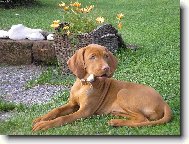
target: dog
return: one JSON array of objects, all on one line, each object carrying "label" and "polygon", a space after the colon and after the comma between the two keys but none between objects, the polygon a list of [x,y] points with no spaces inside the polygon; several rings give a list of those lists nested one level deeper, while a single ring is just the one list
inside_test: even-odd
[{"label": "dog", "polygon": [[67,104],[54,109],[41,117],[37,118],[33,121],[33,131],[50,129],[49,128],[62,126],[81,118],[86,118],[93,115],[110,114],[124,117],[129,119],[113,119],[107,122],[111,126],[121,126],[138,127],[143,126],[163,124],[168,122],[171,120],[172,112],[169,106],[163,99],[159,93],[152,88],[148,86],[136,83],[119,81],[112,78],[117,66],[117,60],[114,55],[110,52],[104,47],[96,44],[91,44],[87,46],[76,51],[76,53],[69,59],[67,63],[69,68],[77,78],[76,81],[72,87],[70,92],[70,96]]}]

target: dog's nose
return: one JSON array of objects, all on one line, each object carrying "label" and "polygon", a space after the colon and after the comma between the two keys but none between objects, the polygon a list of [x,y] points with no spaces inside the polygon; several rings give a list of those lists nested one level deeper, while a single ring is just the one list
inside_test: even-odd
[{"label": "dog's nose", "polygon": [[107,71],[111,68],[107,65],[103,65],[105,66],[102,66],[102,70]]}]

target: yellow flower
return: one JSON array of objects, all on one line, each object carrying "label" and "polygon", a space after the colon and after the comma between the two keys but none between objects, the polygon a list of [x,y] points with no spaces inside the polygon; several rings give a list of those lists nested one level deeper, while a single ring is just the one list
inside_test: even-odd
[{"label": "yellow flower", "polygon": [[59,24],[60,20],[55,20],[54,19],[53,24],[50,25],[51,27],[56,28],[60,25]]},{"label": "yellow flower", "polygon": [[62,8],[65,10],[66,12],[69,8],[69,6],[66,6]]},{"label": "yellow flower", "polygon": [[60,4],[58,5],[61,7],[65,7],[67,5],[63,2]]},{"label": "yellow flower", "polygon": [[70,31],[68,29],[67,34],[68,35],[70,35]]},{"label": "yellow flower", "polygon": [[117,25],[120,30],[122,27],[122,23],[118,23],[118,25]]},{"label": "yellow flower", "polygon": [[88,13],[89,12],[87,8],[82,8],[81,7],[80,12],[84,13]]},{"label": "yellow flower", "polygon": [[84,13],[89,13],[94,7],[94,5],[90,5],[90,6],[85,7],[87,8],[81,8],[76,11],[78,11]]},{"label": "yellow flower", "polygon": [[94,7],[94,5],[89,5],[91,6],[87,7],[88,12],[90,12]]},{"label": "yellow flower", "polygon": [[55,20],[54,19],[53,24],[59,24],[60,20]]},{"label": "yellow flower", "polygon": [[97,23],[103,23],[104,22],[104,18],[102,17],[97,17],[96,19]]},{"label": "yellow flower", "polygon": [[56,28],[60,25],[58,24],[53,23],[53,24],[50,25],[51,27]]},{"label": "yellow flower", "polygon": [[81,6],[81,3],[77,2],[72,3],[74,4],[71,3],[70,6],[79,7]]},{"label": "yellow flower", "polygon": [[77,12],[81,12],[81,9],[77,8],[76,9],[75,11]]},{"label": "yellow flower", "polygon": [[63,30],[68,30],[69,28],[69,26],[65,26],[64,25]]},{"label": "yellow flower", "polygon": [[92,9],[94,8],[94,5],[90,5],[89,8]]},{"label": "yellow flower", "polygon": [[117,14],[117,19],[119,19],[119,20],[123,18],[124,16],[124,14],[120,13],[121,14]]},{"label": "yellow flower", "polygon": [[83,12],[84,10],[84,8],[81,8],[76,10],[79,12]]}]

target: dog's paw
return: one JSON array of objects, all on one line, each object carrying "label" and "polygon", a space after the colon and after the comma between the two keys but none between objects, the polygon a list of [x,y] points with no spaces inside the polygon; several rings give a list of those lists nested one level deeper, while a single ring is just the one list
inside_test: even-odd
[{"label": "dog's paw", "polygon": [[111,126],[116,126],[114,127],[120,126],[120,124],[119,120],[115,119],[111,119],[113,120],[108,121],[108,125]]},{"label": "dog's paw", "polygon": [[42,117],[37,117],[39,118],[35,118],[32,122],[33,122],[33,125],[41,121],[42,119]]},{"label": "dog's paw", "polygon": [[113,126],[117,125],[116,120],[112,119],[113,120],[108,121],[108,125]]},{"label": "dog's paw", "polygon": [[33,126],[32,131],[46,130],[52,127],[51,126],[51,125],[49,121],[41,121],[37,123]]}]

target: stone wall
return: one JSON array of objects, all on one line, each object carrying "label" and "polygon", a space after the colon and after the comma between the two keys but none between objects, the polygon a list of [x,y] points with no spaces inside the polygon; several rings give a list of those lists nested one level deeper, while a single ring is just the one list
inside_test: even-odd
[{"label": "stone wall", "polygon": [[8,39],[0,39],[0,64],[13,65],[25,65],[33,63],[41,63],[50,64],[56,61],[55,49],[54,49],[53,45],[53,41],[49,41],[45,40],[39,41],[21,40],[17,41]]}]

